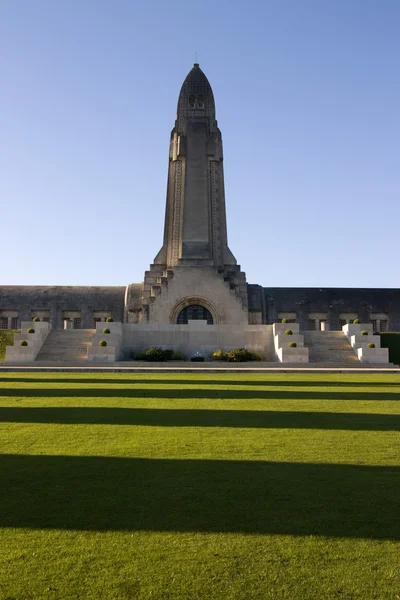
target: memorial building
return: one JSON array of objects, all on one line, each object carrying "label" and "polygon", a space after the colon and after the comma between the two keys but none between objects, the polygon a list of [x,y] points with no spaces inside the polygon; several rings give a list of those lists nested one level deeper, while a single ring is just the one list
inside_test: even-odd
[{"label": "memorial building", "polygon": [[247,282],[245,274],[228,244],[224,182],[222,134],[218,126],[213,91],[204,73],[196,62],[185,79],[179,94],[176,119],[170,138],[168,178],[163,243],[141,282],[119,287],[45,286],[0,286],[0,329],[18,329],[22,322],[37,317],[50,323],[53,330],[68,328],[89,330],[109,317],[128,326],[134,337],[134,327],[145,332],[144,326],[150,326],[151,331],[168,326],[184,326],[197,319],[208,326],[227,326],[226,331],[241,331],[252,326],[270,325],[285,319],[298,324],[302,331],[336,331],[356,318],[371,324],[374,331],[400,331],[400,289],[301,288],[269,288],[268,271],[259,274],[259,283]]}]

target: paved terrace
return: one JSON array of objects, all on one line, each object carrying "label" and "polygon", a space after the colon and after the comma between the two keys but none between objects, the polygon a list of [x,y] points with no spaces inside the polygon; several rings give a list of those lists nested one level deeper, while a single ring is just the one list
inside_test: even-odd
[{"label": "paved terrace", "polygon": [[133,361],[117,362],[109,365],[105,363],[90,364],[86,361],[65,364],[35,361],[31,363],[18,364],[4,363],[0,366],[0,372],[81,372],[85,373],[108,372],[136,373],[157,372],[203,372],[228,373],[245,371],[257,373],[281,371],[285,373],[289,372],[326,373],[400,373],[400,365],[360,365],[356,367],[324,365],[315,366],[308,363],[303,366],[278,363],[263,362],[235,363],[175,361],[171,362],[151,362]]}]

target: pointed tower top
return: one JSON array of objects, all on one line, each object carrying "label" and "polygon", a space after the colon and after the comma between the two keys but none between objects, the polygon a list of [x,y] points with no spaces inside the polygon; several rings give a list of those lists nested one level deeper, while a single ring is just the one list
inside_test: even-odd
[{"label": "pointed tower top", "polygon": [[184,81],[179,95],[177,111],[177,122],[179,132],[184,132],[186,127],[186,119],[209,117],[211,129],[215,126],[215,105],[214,98],[211,86],[207,78],[196,62]]}]

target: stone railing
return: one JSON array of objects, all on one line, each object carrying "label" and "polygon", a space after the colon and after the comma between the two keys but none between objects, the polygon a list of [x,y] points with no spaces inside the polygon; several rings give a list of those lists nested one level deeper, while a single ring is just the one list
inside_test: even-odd
[{"label": "stone railing", "polygon": [[[308,348],[304,347],[304,336],[299,332],[299,323],[273,323],[274,351],[275,360],[284,363],[309,363],[309,353]],[[289,344],[294,341],[297,345],[295,348],[291,348]],[[292,335],[286,335],[285,332],[290,329],[293,333]]]},{"label": "stone railing", "polygon": [[[119,360],[121,351],[123,332],[123,324],[119,322],[113,322],[109,323],[105,322],[96,323],[96,332],[92,338],[92,346],[89,346],[87,359],[90,361],[94,361],[115,362]],[[101,339],[107,342],[107,346],[98,346]],[[103,333],[104,329],[109,329],[111,333]]]},{"label": "stone railing", "polygon": [[[379,335],[373,335],[373,329],[371,324],[353,324],[344,325],[342,329],[361,363],[389,363],[388,348],[381,348],[381,340]],[[373,343],[375,347],[369,349],[368,345]],[[368,331],[367,335],[362,335],[361,331]]]}]

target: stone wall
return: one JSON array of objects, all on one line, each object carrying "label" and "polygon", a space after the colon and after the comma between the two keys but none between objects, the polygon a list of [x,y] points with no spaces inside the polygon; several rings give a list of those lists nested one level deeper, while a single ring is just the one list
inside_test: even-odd
[{"label": "stone wall", "polygon": [[279,319],[278,313],[295,313],[301,330],[308,329],[308,321],[312,313],[325,313],[329,330],[340,330],[340,319],[344,314],[356,316],[363,322],[369,322],[376,314],[388,316],[388,326],[390,331],[400,331],[400,289],[348,288],[270,288],[248,284],[249,312],[258,312],[262,323],[271,324]]},{"label": "stone wall", "polygon": [[[257,285],[248,285],[249,321],[253,324],[274,324],[284,313],[294,314],[302,330],[308,329],[309,320],[317,314],[321,320],[325,314],[328,329],[340,330],[340,318],[347,314],[349,318],[358,317],[364,323],[378,317],[381,322],[387,314],[389,331],[400,331],[400,289],[346,288],[267,288]],[[4,322],[9,323],[17,314],[18,320],[17,329],[22,321],[29,321],[33,316],[48,317],[53,328],[62,328],[62,315],[80,313],[82,328],[93,328],[93,317],[111,313],[115,321],[124,321],[124,305],[125,287],[33,286],[0,286],[0,315],[4,314]],[[244,312],[233,293],[217,273],[213,272],[210,276],[199,276],[200,271],[185,268],[184,275],[175,274],[168,286],[154,301],[150,309],[150,323],[169,323],[169,317],[177,304],[191,297],[208,298],[218,309],[218,322],[236,324],[243,322]]]},{"label": "stone wall", "polygon": [[207,325],[205,321],[190,321],[188,325],[171,325],[159,324],[137,325],[124,325],[122,350],[124,359],[130,359],[134,353],[156,346],[183,352],[188,359],[198,351],[206,356],[218,349],[225,350],[244,347],[264,354],[267,361],[273,361],[273,345],[272,326],[240,325],[233,327],[229,325]]},{"label": "stone wall", "polygon": [[179,312],[189,304],[202,304],[212,313],[214,324],[229,324],[236,325],[248,323],[247,311],[243,309],[241,301],[235,292],[223,278],[213,267],[175,267],[172,279],[168,281],[157,296],[149,306],[149,324],[164,324],[175,323]]},{"label": "stone wall", "polygon": [[105,311],[111,313],[115,321],[123,321],[124,313],[124,303],[125,287],[107,287],[53,286],[0,286],[0,311],[16,310],[18,314],[18,323],[31,320],[33,316],[43,314],[48,311],[50,322],[53,328],[62,328],[63,324],[62,318],[64,313],[76,313],[80,315],[82,328],[93,328],[93,312],[98,311]]}]

